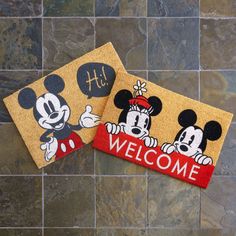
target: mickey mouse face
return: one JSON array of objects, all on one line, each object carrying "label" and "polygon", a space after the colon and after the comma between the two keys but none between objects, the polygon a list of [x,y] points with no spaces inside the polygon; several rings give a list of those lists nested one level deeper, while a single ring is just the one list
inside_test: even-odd
[{"label": "mickey mouse face", "polygon": [[64,88],[64,82],[62,78],[57,75],[50,75],[45,78],[44,83],[45,87],[49,92],[44,94],[37,98],[35,92],[30,88],[26,88],[20,91],[18,98],[19,103],[24,109],[28,109],[33,108],[33,112],[35,117],[41,127],[45,129],[52,129],[59,130],[63,128],[70,115],[70,110],[64,98],[57,94],[61,92]]},{"label": "mickey mouse face", "polygon": [[211,121],[207,122],[203,130],[199,127],[194,125],[197,121],[197,117],[196,113],[192,110],[188,109],[181,112],[178,119],[179,123],[183,128],[178,133],[175,139],[174,146],[175,146],[177,151],[182,154],[188,156],[192,156],[196,154],[197,153],[202,153],[206,150],[207,140],[209,140],[213,141],[219,139],[221,135],[222,131],[221,125],[217,122],[215,121]]}]

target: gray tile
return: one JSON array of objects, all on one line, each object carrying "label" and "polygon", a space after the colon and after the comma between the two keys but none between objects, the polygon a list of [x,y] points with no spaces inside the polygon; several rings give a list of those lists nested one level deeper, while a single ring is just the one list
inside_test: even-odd
[{"label": "gray tile", "polygon": [[96,234],[96,236],[146,236],[146,234],[145,229],[97,229]]},{"label": "gray tile", "polygon": [[0,21],[0,69],[40,69],[42,65],[42,54],[41,31],[41,18],[31,18],[26,19],[14,18],[2,18]]},{"label": "gray tile", "polygon": [[41,177],[18,177],[0,177],[0,204],[1,208],[0,215],[0,227],[40,227],[42,224],[42,188]]},{"label": "gray tile", "polygon": [[94,236],[94,230],[92,229],[81,229],[63,228],[54,228],[52,229],[45,229],[44,232],[44,236]]},{"label": "gray tile", "polygon": [[92,227],[94,226],[94,213],[95,209],[94,196],[94,180],[92,177],[76,176],[66,176],[68,177],[60,176],[48,176],[44,178],[45,208],[45,226],[48,227]]},{"label": "gray tile", "polygon": [[12,120],[4,104],[2,98],[6,97],[19,89],[36,80],[40,78],[42,74],[41,75],[41,71],[13,71],[0,71],[0,122],[11,122]]},{"label": "gray tile", "polygon": [[93,16],[94,14],[94,0],[59,0],[61,1],[55,0],[44,0],[44,16],[70,16]]},{"label": "gray tile", "polygon": [[199,0],[177,0],[179,1],[173,0],[148,0],[148,16],[163,17],[179,17],[198,16],[199,14]]},{"label": "gray tile", "polygon": [[206,190],[201,190],[201,228],[232,228],[236,229],[236,205],[235,201],[236,197],[236,176],[228,177],[219,177],[213,176],[211,182],[209,186]]},{"label": "gray tile", "polygon": [[32,16],[39,16],[43,13],[41,12],[42,6],[42,0],[26,0],[22,1],[16,0],[1,0],[0,3],[0,16],[17,16],[21,17]]},{"label": "gray tile", "polygon": [[200,90],[201,92],[200,97],[202,102],[206,103],[219,108],[230,112],[235,114],[234,115],[233,120],[236,121],[236,105],[235,107],[236,99],[236,85],[235,81],[236,71],[202,71],[200,74]]},{"label": "gray tile", "polygon": [[42,234],[41,230],[39,229],[0,229],[0,235],[3,236],[33,236],[31,235],[36,236],[41,236]]},{"label": "gray tile", "polygon": [[146,169],[145,168],[130,162],[123,160],[119,158],[100,151],[96,150],[96,165],[95,163],[96,169],[96,174],[99,175],[145,175],[146,171]]},{"label": "gray tile", "polygon": [[139,71],[135,71],[131,70],[133,71],[128,71],[128,73],[129,73],[136,76],[140,77],[144,79],[147,79],[147,71],[141,71],[143,70]]},{"label": "gray tile", "polygon": [[94,25],[92,19],[84,18],[48,18],[43,20],[43,30],[44,60],[44,69],[54,69],[58,68],[90,51],[94,49]]},{"label": "gray tile", "polygon": [[89,175],[93,175],[94,173],[94,150],[89,143],[88,145],[86,145],[82,148],[72,153],[50,165],[44,168],[44,173],[49,175],[52,174],[74,174]]},{"label": "gray tile", "polygon": [[196,187],[178,180],[169,177],[169,176],[160,174],[149,177],[148,188],[148,221],[150,227],[171,227],[194,228],[199,227],[200,195],[200,189]]},{"label": "gray tile", "polygon": [[107,42],[111,41],[117,51],[127,70],[141,70],[146,69],[146,19],[142,18],[116,18],[102,19],[98,18],[100,19],[96,19],[96,23],[95,27],[96,33],[96,47],[100,46]]},{"label": "gray tile", "polygon": [[198,72],[194,71],[149,71],[148,76],[148,80],[164,88],[168,89],[172,91],[194,99],[198,99],[199,88],[198,87],[199,78]]},{"label": "gray tile", "polygon": [[144,227],[146,218],[146,181],[145,177],[97,177],[96,192],[96,219],[97,227]]},{"label": "gray tile", "polygon": [[96,1],[96,5],[95,12],[96,16],[146,16],[146,0],[98,0],[94,0]]},{"label": "gray tile", "polygon": [[4,175],[19,174],[41,174],[41,170],[38,169],[35,164],[33,160],[18,131],[14,124],[5,124],[0,126],[0,132],[1,136],[0,141],[0,174]]},{"label": "gray tile", "polygon": [[204,69],[236,69],[236,56],[235,58],[236,50],[236,19],[217,19],[219,20],[211,19],[201,19],[201,67]]},{"label": "gray tile", "polygon": [[159,19],[149,18],[148,21],[148,62],[148,68],[151,70],[193,70],[199,68],[199,56],[198,58],[199,50],[199,23],[198,19],[185,18]]}]

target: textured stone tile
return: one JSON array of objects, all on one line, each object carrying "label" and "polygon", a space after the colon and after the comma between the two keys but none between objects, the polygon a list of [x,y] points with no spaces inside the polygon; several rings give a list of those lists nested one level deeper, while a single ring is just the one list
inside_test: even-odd
[{"label": "textured stone tile", "polygon": [[98,0],[94,0],[96,1],[96,5],[95,12],[96,16],[146,16],[146,0]]},{"label": "textured stone tile", "polygon": [[95,208],[94,201],[94,179],[91,177],[72,176],[68,177],[60,176],[52,176],[50,177],[45,177],[44,182],[45,190],[44,188],[45,198],[45,227],[72,227],[76,226],[83,227],[94,227],[94,212]]},{"label": "textured stone tile", "polygon": [[97,229],[96,234],[96,236],[146,236],[145,230],[143,229]]},{"label": "textured stone tile", "polygon": [[1,136],[0,141],[0,175],[22,174],[41,174],[41,170],[38,169],[33,161],[31,156],[22,139],[17,129],[14,124],[4,124],[0,126],[0,132]]},{"label": "textured stone tile", "polygon": [[134,164],[116,157],[100,151],[96,150],[96,165],[95,163],[96,169],[96,174],[99,175],[141,175],[146,173],[146,169],[143,167]]},{"label": "textured stone tile", "polygon": [[44,232],[44,236],[94,236],[94,230],[92,229],[81,229],[63,228],[54,228],[52,229],[45,229]]},{"label": "textured stone tile", "polygon": [[116,227],[145,227],[146,211],[146,181],[145,177],[97,177],[96,192],[96,219],[97,227],[111,226]]},{"label": "textured stone tile", "polygon": [[185,18],[165,19],[159,19],[149,18],[148,21],[148,55],[148,66],[150,70],[191,70],[198,69],[199,65],[199,56],[198,58],[199,50],[199,23],[198,19]]},{"label": "textured stone tile", "polygon": [[12,121],[12,120],[4,104],[2,99],[7,96],[21,88],[41,77],[41,72],[39,71],[31,71],[33,72],[25,71],[0,71],[0,122],[8,122]]},{"label": "textured stone tile", "polygon": [[201,3],[201,16],[214,17],[232,17],[236,16],[236,1],[234,0],[225,0],[221,1],[215,0],[202,0]]},{"label": "textured stone tile", "polygon": [[31,235],[37,236],[41,236],[42,234],[41,230],[39,229],[0,229],[0,235],[3,236],[33,236]]},{"label": "textured stone tile", "polygon": [[52,174],[78,174],[93,175],[94,173],[94,149],[90,146],[92,145],[88,144],[83,147],[83,148],[72,153],[50,165],[44,168],[44,173],[49,175]]},{"label": "textured stone tile", "polygon": [[42,217],[41,212],[42,214],[42,190],[41,177],[18,177],[0,177],[0,204],[1,208],[0,215],[0,227],[40,227],[42,223],[41,221]]},{"label": "textured stone tile", "polygon": [[48,18],[44,20],[43,34],[44,38],[43,41],[44,49],[44,69],[54,69],[64,65],[74,59],[79,57],[88,52],[94,49],[94,27],[92,19],[78,18]]},{"label": "textured stone tile", "polygon": [[57,1],[59,0],[44,0],[44,16],[93,16],[94,14],[94,1],[92,0],[63,0]]},{"label": "textured stone tile", "polygon": [[236,229],[236,201],[235,203],[236,195],[236,176],[228,177],[219,177],[213,176],[211,182],[209,186],[206,190],[201,190],[201,228],[232,228]]},{"label": "textured stone tile", "polygon": [[217,175],[236,175],[236,163],[235,159],[236,147],[236,124],[232,124],[230,128],[223,146],[219,160],[218,160],[214,174]]},{"label": "textured stone tile", "polygon": [[196,187],[178,180],[169,177],[169,176],[158,174],[160,175],[151,176],[149,177],[148,186],[148,221],[150,227],[176,227],[195,228],[199,226],[199,222],[200,190]]},{"label": "textured stone tile", "polygon": [[128,73],[129,73],[142,78],[145,79],[147,79],[147,71],[128,71]]},{"label": "textured stone tile", "polygon": [[146,69],[146,19],[142,18],[128,18],[122,19],[118,18],[116,19],[112,18],[106,19],[96,19],[96,23],[95,27],[96,33],[96,47],[100,46],[107,42],[111,41],[117,51],[127,70],[139,70]]},{"label": "textured stone tile", "polygon": [[201,90],[200,98],[201,96],[201,101],[222,109],[230,112],[234,113],[234,115],[233,120],[236,121],[236,105],[235,107],[236,101],[236,71],[202,71],[200,74],[200,92]]},{"label": "textured stone tile", "polygon": [[177,0],[179,1],[173,0],[148,0],[148,16],[165,17],[179,17],[198,16],[199,14],[199,0]]},{"label": "textured stone tile", "polygon": [[235,58],[236,50],[236,19],[217,19],[219,20],[211,19],[201,19],[201,67],[204,69],[236,69],[236,56]]},{"label": "textured stone tile", "polygon": [[0,19],[0,69],[40,69],[41,67],[42,56],[41,33],[41,19],[37,18],[29,19],[5,18]]},{"label": "textured stone tile", "polygon": [[219,229],[178,229],[175,228],[171,229],[149,229],[147,235],[148,236],[235,236],[235,233],[236,231],[229,229],[223,229],[225,230]]},{"label": "textured stone tile", "polygon": [[22,1],[16,0],[6,0],[8,1],[1,0],[0,3],[0,16],[40,16],[41,14],[41,7],[42,9],[41,2],[43,1],[39,0],[26,0]]},{"label": "textured stone tile", "polygon": [[199,91],[198,84],[199,78],[198,72],[194,71],[149,71],[148,76],[148,80],[160,86],[183,95],[194,99],[198,99],[198,95]]}]

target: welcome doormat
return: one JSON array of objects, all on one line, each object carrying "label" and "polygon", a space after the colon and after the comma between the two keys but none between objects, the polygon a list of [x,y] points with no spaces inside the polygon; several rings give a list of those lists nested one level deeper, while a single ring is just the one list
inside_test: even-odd
[{"label": "welcome doormat", "polygon": [[51,163],[80,148],[84,145],[92,141],[96,131],[96,127],[99,123],[106,102],[118,70],[126,71],[121,61],[111,43],[109,43],[77,59],[33,83],[18,91],[3,100],[38,168],[43,167]]},{"label": "welcome doormat", "polygon": [[206,188],[210,180],[216,164],[228,129],[233,116],[232,114],[175,93],[135,76],[120,72],[117,76],[107,103],[93,143],[93,147],[126,160],[149,168],[201,187]]}]

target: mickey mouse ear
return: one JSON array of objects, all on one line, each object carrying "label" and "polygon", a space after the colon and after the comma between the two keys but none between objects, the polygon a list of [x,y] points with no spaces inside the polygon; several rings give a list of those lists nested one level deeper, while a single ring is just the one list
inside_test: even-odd
[{"label": "mickey mouse ear", "polygon": [[52,75],[47,76],[44,81],[44,85],[46,89],[50,92],[55,94],[59,93],[64,90],[65,85],[63,79],[59,76],[55,74],[50,74]]},{"label": "mickey mouse ear", "polygon": [[194,111],[190,109],[187,109],[183,111],[179,114],[178,120],[179,124],[183,127],[186,127],[191,126],[195,124],[197,120],[197,116],[195,112]]},{"label": "mickey mouse ear", "polygon": [[35,92],[30,88],[25,88],[21,90],[18,95],[18,102],[22,108],[27,109],[29,109],[33,107],[35,103],[37,98]]},{"label": "mickey mouse ear", "polygon": [[220,124],[216,121],[211,121],[207,122],[204,128],[204,134],[206,137],[208,139],[212,141],[219,139],[222,133],[222,128]]}]

